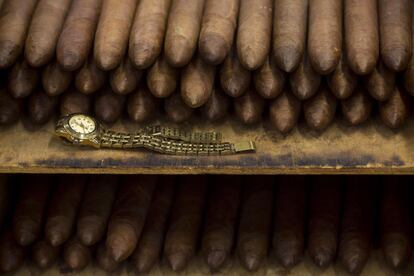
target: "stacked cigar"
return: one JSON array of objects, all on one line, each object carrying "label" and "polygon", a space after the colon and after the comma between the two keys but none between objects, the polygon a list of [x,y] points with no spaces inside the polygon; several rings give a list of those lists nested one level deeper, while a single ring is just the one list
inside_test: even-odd
[{"label": "stacked cigar", "polygon": [[[16,270],[28,258],[41,269],[46,269],[61,260],[61,267],[69,271],[80,271],[93,262],[106,271],[116,271],[126,260],[136,272],[147,273],[163,258],[169,268],[175,271],[183,271],[196,254],[200,254],[212,271],[220,271],[233,254],[247,271],[256,271],[264,266],[264,261],[277,264],[288,270],[300,263],[306,250],[315,265],[323,269],[336,261],[349,272],[355,274],[360,274],[370,255],[371,250],[378,244],[383,253],[386,264],[397,270],[407,265],[412,252],[412,208],[409,198],[411,191],[406,178],[386,177],[382,180],[366,177],[274,177],[252,176],[243,179],[237,176],[188,176],[184,177],[152,176],[92,176],[46,176],[34,175],[9,178],[2,176],[0,195],[0,209],[2,232],[0,239],[0,271],[6,272]],[[11,196],[10,186],[19,188],[15,197]]]},{"label": "stacked cigar", "polygon": [[79,112],[92,113],[104,123],[114,123],[126,112],[134,122],[144,122],[164,114],[173,122],[180,123],[188,120],[197,112],[209,121],[221,120],[232,111],[243,124],[254,124],[269,118],[274,128],[286,134],[294,128],[302,113],[308,126],[316,130],[325,130],[339,112],[350,125],[361,125],[377,111],[384,124],[392,128],[399,128],[406,122],[409,115],[411,98],[407,95],[414,95],[414,71],[412,17],[413,4],[411,0],[230,0],[226,1],[218,0],[124,0],[4,0],[0,13],[0,67],[6,77],[0,93],[0,124],[10,124],[17,121],[23,109],[36,124],[46,123],[58,110],[62,114]]}]

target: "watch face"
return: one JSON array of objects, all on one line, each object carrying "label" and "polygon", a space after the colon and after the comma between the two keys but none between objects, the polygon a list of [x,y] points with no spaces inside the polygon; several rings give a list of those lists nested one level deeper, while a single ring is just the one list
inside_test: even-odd
[{"label": "watch face", "polygon": [[96,125],[95,121],[91,118],[87,116],[81,115],[74,115],[69,121],[69,125],[72,130],[79,134],[89,134],[95,131],[96,127]]}]

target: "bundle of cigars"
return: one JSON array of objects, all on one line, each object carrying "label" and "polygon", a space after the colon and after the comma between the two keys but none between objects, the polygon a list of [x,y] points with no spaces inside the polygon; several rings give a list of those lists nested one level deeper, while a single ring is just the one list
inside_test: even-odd
[{"label": "bundle of cigars", "polygon": [[376,115],[390,128],[399,128],[408,120],[414,87],[413,26],[413,4],[410,0],[158,0],[3,0],[0,12],[0,69],[3,76],[0,91],[0,124],[13,124],[24,114],[37,124],[46,124],[55,114],[82,113],[93,114],[104,123],[113,123],[124,115],[139,123],[163,116],[176,123],[188,121],[193,116],[201,116],[210,121],[218,121],[232,114],[243,124],[256,124],[268,119],[274,128],[282,133],[289,133],[302,117],[311,129],[322,131],[328,127],[338,113],[349,125],[359,125]]},{"label": "bundle of cigars", "polygon": [[123,176],[87,176],[73,175],[65,176],[43,175],[9,176],[2,175],[0,189],[0,272],[17,271],[24,262],[33,264],[41,270],[57,266],[64,272],[78,272],[89,266],[97,266],[106,271],[116,273],[127,266],[129,270],[139,273],[149,273],[154,266],[163,265],[167,271],[183,272],[191,261],[199,256],[212,272],[218,272],[230,262],[250,272],[259,271],[268,263],[273,263],[288,272],[300,263],[307,253],[315,266],[323,270],[334,263],[355,276],[361,273],[373,249],[380,249],[385,264],[397,272],[406,267],[412,252],[412,204],[409,196],[412,192],[407,179],[402,177],[386,177],[382,178],[359,176],[348,177],[320,176],[316,177],[298,176],[273,177],[269,176],[157,176],[139,175]]}]

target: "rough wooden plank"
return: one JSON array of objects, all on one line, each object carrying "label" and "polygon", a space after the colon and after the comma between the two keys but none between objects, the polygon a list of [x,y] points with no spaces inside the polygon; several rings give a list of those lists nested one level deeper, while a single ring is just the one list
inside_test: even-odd
[{"label": "rough wooden plank", "polygon": [[[238,275],[261,276],[265,275],[270,276],[310,276],[314,275],[333,276],[343,276],[348,275],[339,264],[330,267],[324,270],[320,269],[313,264],[307,256],[298,266],[290,270],[286,270],[279,266],[270,257],[261,269],[254,273],[246,272],[235,259],[228,261],[221,271],[210,271],[201,258],[197,258],[191,262],[187,269],[180,273],[174,273],[164,264],[157,265],[147,276],[187,275],[198,276],[211,275],[235,276]],[[411,262],[409,266],[403,271],[397,273],[391,270],[384,265],[384,260],[379,252],[374,252],[360,276],[411,275],[413,270],[414,262]],[[68,271],[62,266],[56,266],[50,269],[44,271],[40,271],[31,265],[27,265],[13,275],[43,275],[47,276],[52,275],[67,275]],[[94,265],[92,265],[80,272],[76,272],[76,275],[83,276],[90,275],[101,276],[109,275]],[[121,275],[126,276],[135,274],[131,267],[125,266],[119,269],[110,275]]]},{"label": "rough wooden plank", "polygon": [[[245,154],[221,157],[196,157],[170,156],[139,150],[128,151],[110,150],[97,150],[64,145],[59,139],[53,136],[54,123],[41,127],[35,127],[28,123],[21,122],[15,127],[0,129],[0,172],[43,173],[113,173],[124,174],[137,173],[196,174],[200,173],[243,174],[291,174],[365,173],[370,174],[393,173],[414,173],[414,125],[409,125],[398,131],[392,131],[374,120],[360,127],[349,127],[338,121],[323,133],[315,133],[302,124],[289,135],[285,137],[272,130],[268,123],[250,128],[244,127],[232,120],[212,125],[196,120],[183,126],[188,129],[209,131],[213,130],[222,132],[226,140],[234,142],[245,140],[255,140],[258,149],[256,154]],[[140,126],[125,121],[111,127],[121,131],[136,131]]]}]

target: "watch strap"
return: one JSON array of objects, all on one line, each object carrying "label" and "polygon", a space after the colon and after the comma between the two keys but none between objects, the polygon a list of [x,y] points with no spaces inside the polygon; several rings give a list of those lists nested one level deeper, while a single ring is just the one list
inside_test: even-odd
[{"label": "watch strap", "polygon": [[178,140],[191,143],[207,143],[212,144],[221,143],[222,139],[221,133],[217,132],[192,132],[186,131],[182,129],[166,127],[158,125],[154,126],[149,126],[144,129],[143,133],[149,135],[156,137]]},{"label": "watch strap", "polygon": [[144,133],[130,134],[117,132],[109,130],[103,130],[101,137],[101,147],[106,148],[120,148],[124,149],[139,148],[143,148],[164,154],[177,155],[227,155],[245,152],[250,152],[255,150],[255,145],[253,141],[236,143],[235,144],[226,142],[216,143],[194,143],[167,138],[155,135],[155,136]]}]

